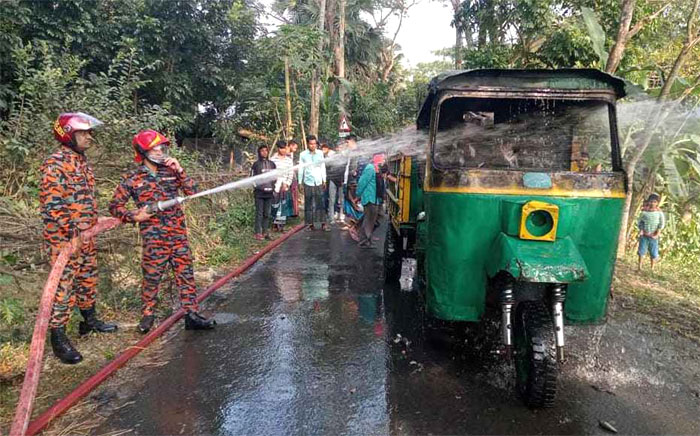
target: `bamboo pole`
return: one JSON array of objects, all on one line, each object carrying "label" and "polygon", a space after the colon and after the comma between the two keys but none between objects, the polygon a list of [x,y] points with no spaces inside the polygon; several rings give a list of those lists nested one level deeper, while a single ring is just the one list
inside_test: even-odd
[{"label": "bamboo pole", "polygon": [[286,113],[287,128],[286,131],[287,136],[286,141],[293,137],[292,114],[291,98],[290,81],[290,73],[289,58],[285,56],[284,60],[285,66],[285,87]]}]

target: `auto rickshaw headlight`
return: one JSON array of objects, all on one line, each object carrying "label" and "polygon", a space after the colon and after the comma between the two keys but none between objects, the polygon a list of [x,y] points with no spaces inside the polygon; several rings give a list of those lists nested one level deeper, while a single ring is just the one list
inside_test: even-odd
[{"label": "auto rickshaw headlight", "polygon": [[559,209],[557,205],[539,201],[531,201],[522,206],[520,229],[519,237],[522,239],[550,241],[555,241],[559,216]]}]

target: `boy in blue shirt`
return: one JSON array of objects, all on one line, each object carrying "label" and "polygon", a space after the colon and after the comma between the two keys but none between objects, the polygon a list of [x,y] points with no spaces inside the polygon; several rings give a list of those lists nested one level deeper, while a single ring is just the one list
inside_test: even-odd
[{"label": "boy in blue shirt", "polygon": [[665,226],[665,217],[659,206],[660,197],[656,194],[650,194],[647,200],[646,204],[643,208],[637,223],[639,231],[638,262],[638,270],[640,272],[643,258],[648,251],[650,255],[650,260],[651,270],[653,270],[655,262],[659,257],[659,238],[661,231]]}]

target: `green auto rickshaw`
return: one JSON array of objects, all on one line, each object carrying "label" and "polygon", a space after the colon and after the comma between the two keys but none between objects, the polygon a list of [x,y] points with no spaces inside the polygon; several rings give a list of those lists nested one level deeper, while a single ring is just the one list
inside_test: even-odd
[{"label": "green auto rickshaw", "polygon": [[559,364],[564,361],[564,324],[603,323],[613,274],[624,200],[627,189],[621,158],[616,117],[616,101],[625,96],[624,81],[592,69],[538,70],[488,70],[454,71],[439,75],[430,82],[428,94],[417,118],[417,128],[427,133],[426,157],[399,153],[389,157],[390,172],[396,176],[387,191],[391,223],[387,232],[384,257],[385,278],[394,281],[400,276],[402,257],[415,257],[427,314],[439,320],[473,322],[481,321],[487,306],[500,310],[501,352],[514,360],[517,388],[528,407],[548,407],[554,404]]}]

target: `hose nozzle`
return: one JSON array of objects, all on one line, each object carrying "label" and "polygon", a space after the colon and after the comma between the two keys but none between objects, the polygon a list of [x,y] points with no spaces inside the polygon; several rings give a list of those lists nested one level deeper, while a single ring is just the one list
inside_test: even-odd
[{"label": "hose nozzle", "polygon": [[151,214],[171,208],[185,201],[186,197],[177,197],[170,200],[163,201],[159,201],[148,205],[146,211]]}]

